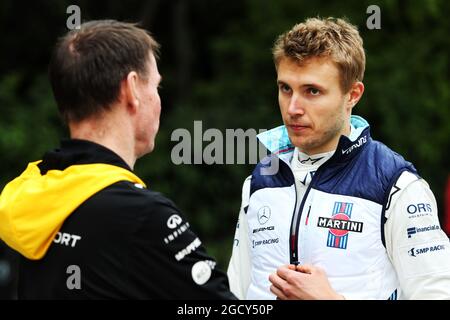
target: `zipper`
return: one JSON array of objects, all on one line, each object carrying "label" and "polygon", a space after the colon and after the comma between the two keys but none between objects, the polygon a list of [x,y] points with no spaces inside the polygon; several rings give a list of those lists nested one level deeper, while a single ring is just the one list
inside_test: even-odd
[{"label": "zipper", "polygon": [[293,230],[294,225],[293,223],[295,218],[295,214],[297,211],[297,204],[298,198],[297,185],[295,180],[295,176],[292,171],[291,171],[294,178],[295,199],[294,211],[292,217],[290,229],[289,253],[290,259],[290,264],[298,265],[299,264],[297,256],[297,253],[294,248],[295,248],[295,244],[296,240],[295,233]]},{"label": "zipper", "polygon": [[[300,261],[298,261],[298,235],[301,217],[302,211],[309,194],[311,188],[314,184],[315,181],[319,179],[320,173],[340,156],[342,151],[342,142],[340,139],[339,141],[334,154],[317,169],[304,195],[301,203],[300,208],[297,209],[297,205],[298,199],[297,189],[295,181],[295,177],[291,168],[291,172],[294,176],[294,182],[296,199],[295,204],[294,210],[291,222],[290,233],[290,263],[296,265],[300,264]],[[311,206],[310,206],[307,216],[308,220]],[[362,133],[361,136],[357,139],[361,139]]]},{"label": "zipper", "polygon": [[[311,188],[320,175],[320,173],[324,170],[323,168],[327,167],[330,162],[335,158],[336,153],[317,169],[304,195],[299,209],[295,207],[291,223],[290,242],[290,263],[294,265],[300,264],[300,261],[298,259],[298,236],[301,217],[306,200],[308,197]],[[294,176],[294,183],[296,195],[296,206],[297,204],[297,197],[298,197],[296,184],[295,183],[295,174]],[[308,211],[307,218],[308,220],[311,209],[311,205]]]},{"label": "zipper", "polygon": [[308,211],[305,223],[305,227],[306,226],[308,225],[309,217],[311,209],[311,205],[310,204]]},{"label": "zipper", "polygon": [[[298,236],[299,226],[304,205],[308,196],[313,182],[316,175],[314,175],[304,195],[299,209],[295,208],[294,211],[291,223],[290,244],[290,263],[296,265],[300,264],[300,261],[298,259]],[[298,198],[296,185],[295,183],[296,199],[296,205],[297,203],[297,196]]]}]

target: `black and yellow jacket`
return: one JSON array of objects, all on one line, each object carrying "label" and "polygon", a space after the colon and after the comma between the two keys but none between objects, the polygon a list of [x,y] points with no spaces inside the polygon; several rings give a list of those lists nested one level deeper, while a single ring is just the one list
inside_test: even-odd
[{"label": "black and yellow jacket", "polygon": [[32,299],[122,299],[226,299],[235,297],[229,292],[228,281],[224,273],[215,268],[215,262],[207,253],[183,216],[172,202],[159,193],[149,190],[118,155],[103,146],[83,140],[68,140],[62,142],[61,148],[46,153],[42,161],[30,163],[25,171],[5,187],[0,197],[0,238],[12,248],[22,255],[19,274],[19,298]]}]

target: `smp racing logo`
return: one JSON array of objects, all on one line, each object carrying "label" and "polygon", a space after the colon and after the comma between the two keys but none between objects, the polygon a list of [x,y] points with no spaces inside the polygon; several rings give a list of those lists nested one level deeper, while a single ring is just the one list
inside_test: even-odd
[{"label": "smp racing logo", "polygon": [[345,249],[347,248],[348,236],[349,232],[357,232],[361,233],[363,228],[363,222],[353,221],[350,220],[352,211],[353,203],[335,202],[332,214],[332,218],[323,217],[319,217],[317,226],[329,229],[327,241],[327,246],[335,248]]},{"label": "smp racing logo", "polygon": [[409,250],[408,249],[408,254],[412,257],[416,257],[422,254],[426,254],[430,252],[445,250],[446,248],[444,244],[438,244],[440,245],[426,246],[427,247],[416,248],[414,247]]}]

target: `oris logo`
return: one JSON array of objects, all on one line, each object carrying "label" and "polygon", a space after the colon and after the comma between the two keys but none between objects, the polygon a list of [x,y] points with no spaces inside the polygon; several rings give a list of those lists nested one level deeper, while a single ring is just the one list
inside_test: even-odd
[{"label": "oris logo", "polygon": [[175,214],[171,216],[170,216],[168,220],[167,221],[167,226],[171,229],[175,229],[176,227],[182,223],[182,219],[179,215]]},{"label": "oris logo", "polygon": [[430,213],[432,212],[432,208],[430,204],[426,203],[421,203],[417,204],[412,204],[408,205],[407,210],[407,211],[409,214],[426,213]]}]

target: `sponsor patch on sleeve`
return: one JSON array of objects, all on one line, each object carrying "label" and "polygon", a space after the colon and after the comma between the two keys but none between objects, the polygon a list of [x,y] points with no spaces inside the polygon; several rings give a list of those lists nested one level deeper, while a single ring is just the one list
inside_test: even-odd
[{"label": "sponsor patch on sleeve", "polygon": [[210,279],[212,272],[211,264],[206,261],[197,261],[193,266],[191,270],[191,274],[194,281],[197,285],[202,285],[204,284]]},{"label": "sponsor patch on sleeve", "polygon": [[406,278],[435,274],[450,270],[450,245],[448,240],[439,239],[438,240],[404,246],[399,249],[400,262],[403,273]]}]

